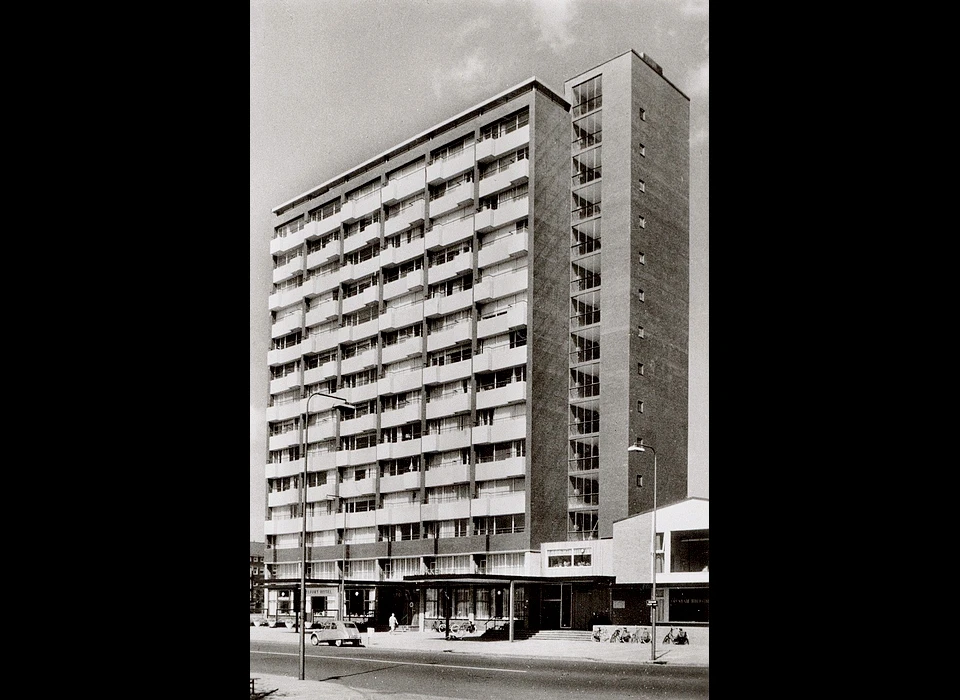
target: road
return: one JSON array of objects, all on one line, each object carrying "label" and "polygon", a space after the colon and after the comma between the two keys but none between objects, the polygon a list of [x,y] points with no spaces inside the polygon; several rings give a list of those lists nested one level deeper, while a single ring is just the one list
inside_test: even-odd
[{"label": "road", "polygon": [[[307,646],[304,675],[310,680],[331,680],[358,690],[382,693],[417,693],[427,696],[468,700],[495,700],[499,698],[545,700],[583,699],[600,700],[651,699],[702,700],[708,697],[708,668],[613,663],[529,657],[486,656],[475,654],[359,647],[317,647]],[[298,653],[289,644],[250,641],[250,672],[296,677],[298,673]]]}]

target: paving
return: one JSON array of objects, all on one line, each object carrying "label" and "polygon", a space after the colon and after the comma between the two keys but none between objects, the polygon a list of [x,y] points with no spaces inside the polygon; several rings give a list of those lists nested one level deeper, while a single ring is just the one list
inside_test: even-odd
[{"label": "paving", "polygon": [[[361,633],[361,642],[367,649],[395,648],[423,650],[453,654],[480,653],[485,656],[568,658],[607,663],[644,664],[654,663],[673,666],[709,667],[709,628],[689,628],[689,645],[656,644],[656,662],[651,659],[650,645],[646,644],[556,640],[532,638],[512,641],[506,640],[446,639],[443,633],[408,631]],[[282,676],[250,672],[250,678],[256,679],[251,697],[282,698],[286,700],[372,700],[388,696],[370,691],[359,691],[334,681],[300,680],[293,676]],[[299,638],[296,630],[284,628],[250,627],[250,641],[270,641],[290,644],[291,653],[297,654]],[[388,697],[392,700],[446,700],[435,696],[391,692]],[[668,628],[657,627],[658,637],[662,638]],[[305,643],[310,646],[309,635]]]}]

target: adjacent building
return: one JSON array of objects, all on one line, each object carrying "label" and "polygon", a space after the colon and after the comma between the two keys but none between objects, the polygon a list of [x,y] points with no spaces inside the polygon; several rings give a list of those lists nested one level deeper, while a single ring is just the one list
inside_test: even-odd
[{"label": "adjacent building", "polygon": [[306,489],[307,614],[344,616],[378,624],[395,612],[402,624],[427,624],[452,616],[492,624],[510,615],[529,628],[588,628],[600,611],[609,610],[617,579],[608,547],[617,522],[653,507],[649,461],[625,449],[638,441],[657,447],[659,505],[687,498],[688,170],[689,102],[649,57],[630,51],[567,80],[561,94],[532,77],[274,208],[272,342],[268,355],[266,577],[268,614],[289,614],[300,582],[302,489]]}]

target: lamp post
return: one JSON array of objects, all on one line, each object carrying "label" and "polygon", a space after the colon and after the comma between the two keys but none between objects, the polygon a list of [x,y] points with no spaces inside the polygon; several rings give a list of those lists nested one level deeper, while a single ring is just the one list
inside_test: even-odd
[{"label": "lamp post", "polygon": [[301,446],[301,453],[303,460],[303,467],[300,504],[302,520],[301,547],[299,625],[299,680],[305,680],[305,620],[306,598],[307,530],[307,480],[308,472],[307,449],[307,436],[310,400],[316,396],[321,396],[334,399],[349,407],[353,408],[352,404],[337,396],[320,392],[312,392],[306,399]]},{"label": "lamp post", "polygon": [[647,450],[652,451],[654,456],[653,469],[653,503],[650,546],[651,556],[651,574],[652,580],[651,597],[649,602],[651,623],[651,661],[656,662],[656,620],[657,612],[656,589],[656,519],[657,497],[657,455],[656,450],[648,445],[643,445],[638,439],[638,444],[628,448],[628,452],[643,452]]}]

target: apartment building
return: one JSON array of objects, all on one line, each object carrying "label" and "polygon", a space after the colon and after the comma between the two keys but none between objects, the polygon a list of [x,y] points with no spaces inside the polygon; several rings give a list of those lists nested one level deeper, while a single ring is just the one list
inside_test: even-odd
[{"label": "apartment building", "polygon": [[[617,583],[608,557],[592,556],[601,540],[613,537],[613,522],[652,508],[652,493],[641,478],[650,465],[625,449],[638,440],[657,448],[660,504],[687,498],[688,100],[649,57],[631,51],[567,80],[562,95],[532,77],[277,207],[273,240],[272,348],[268,354],[266,580],[268,613],[288,613],[300,577],[303,488],[306,492],[307,616],[336,615],[376,624],[395,612],[402,624],[428,625],[441,617],[470,618],[487,625],[510,616],[529,628],[582,627]],[[575,576],[559,580],[542,553],[551,542],[577,551]]]}]

